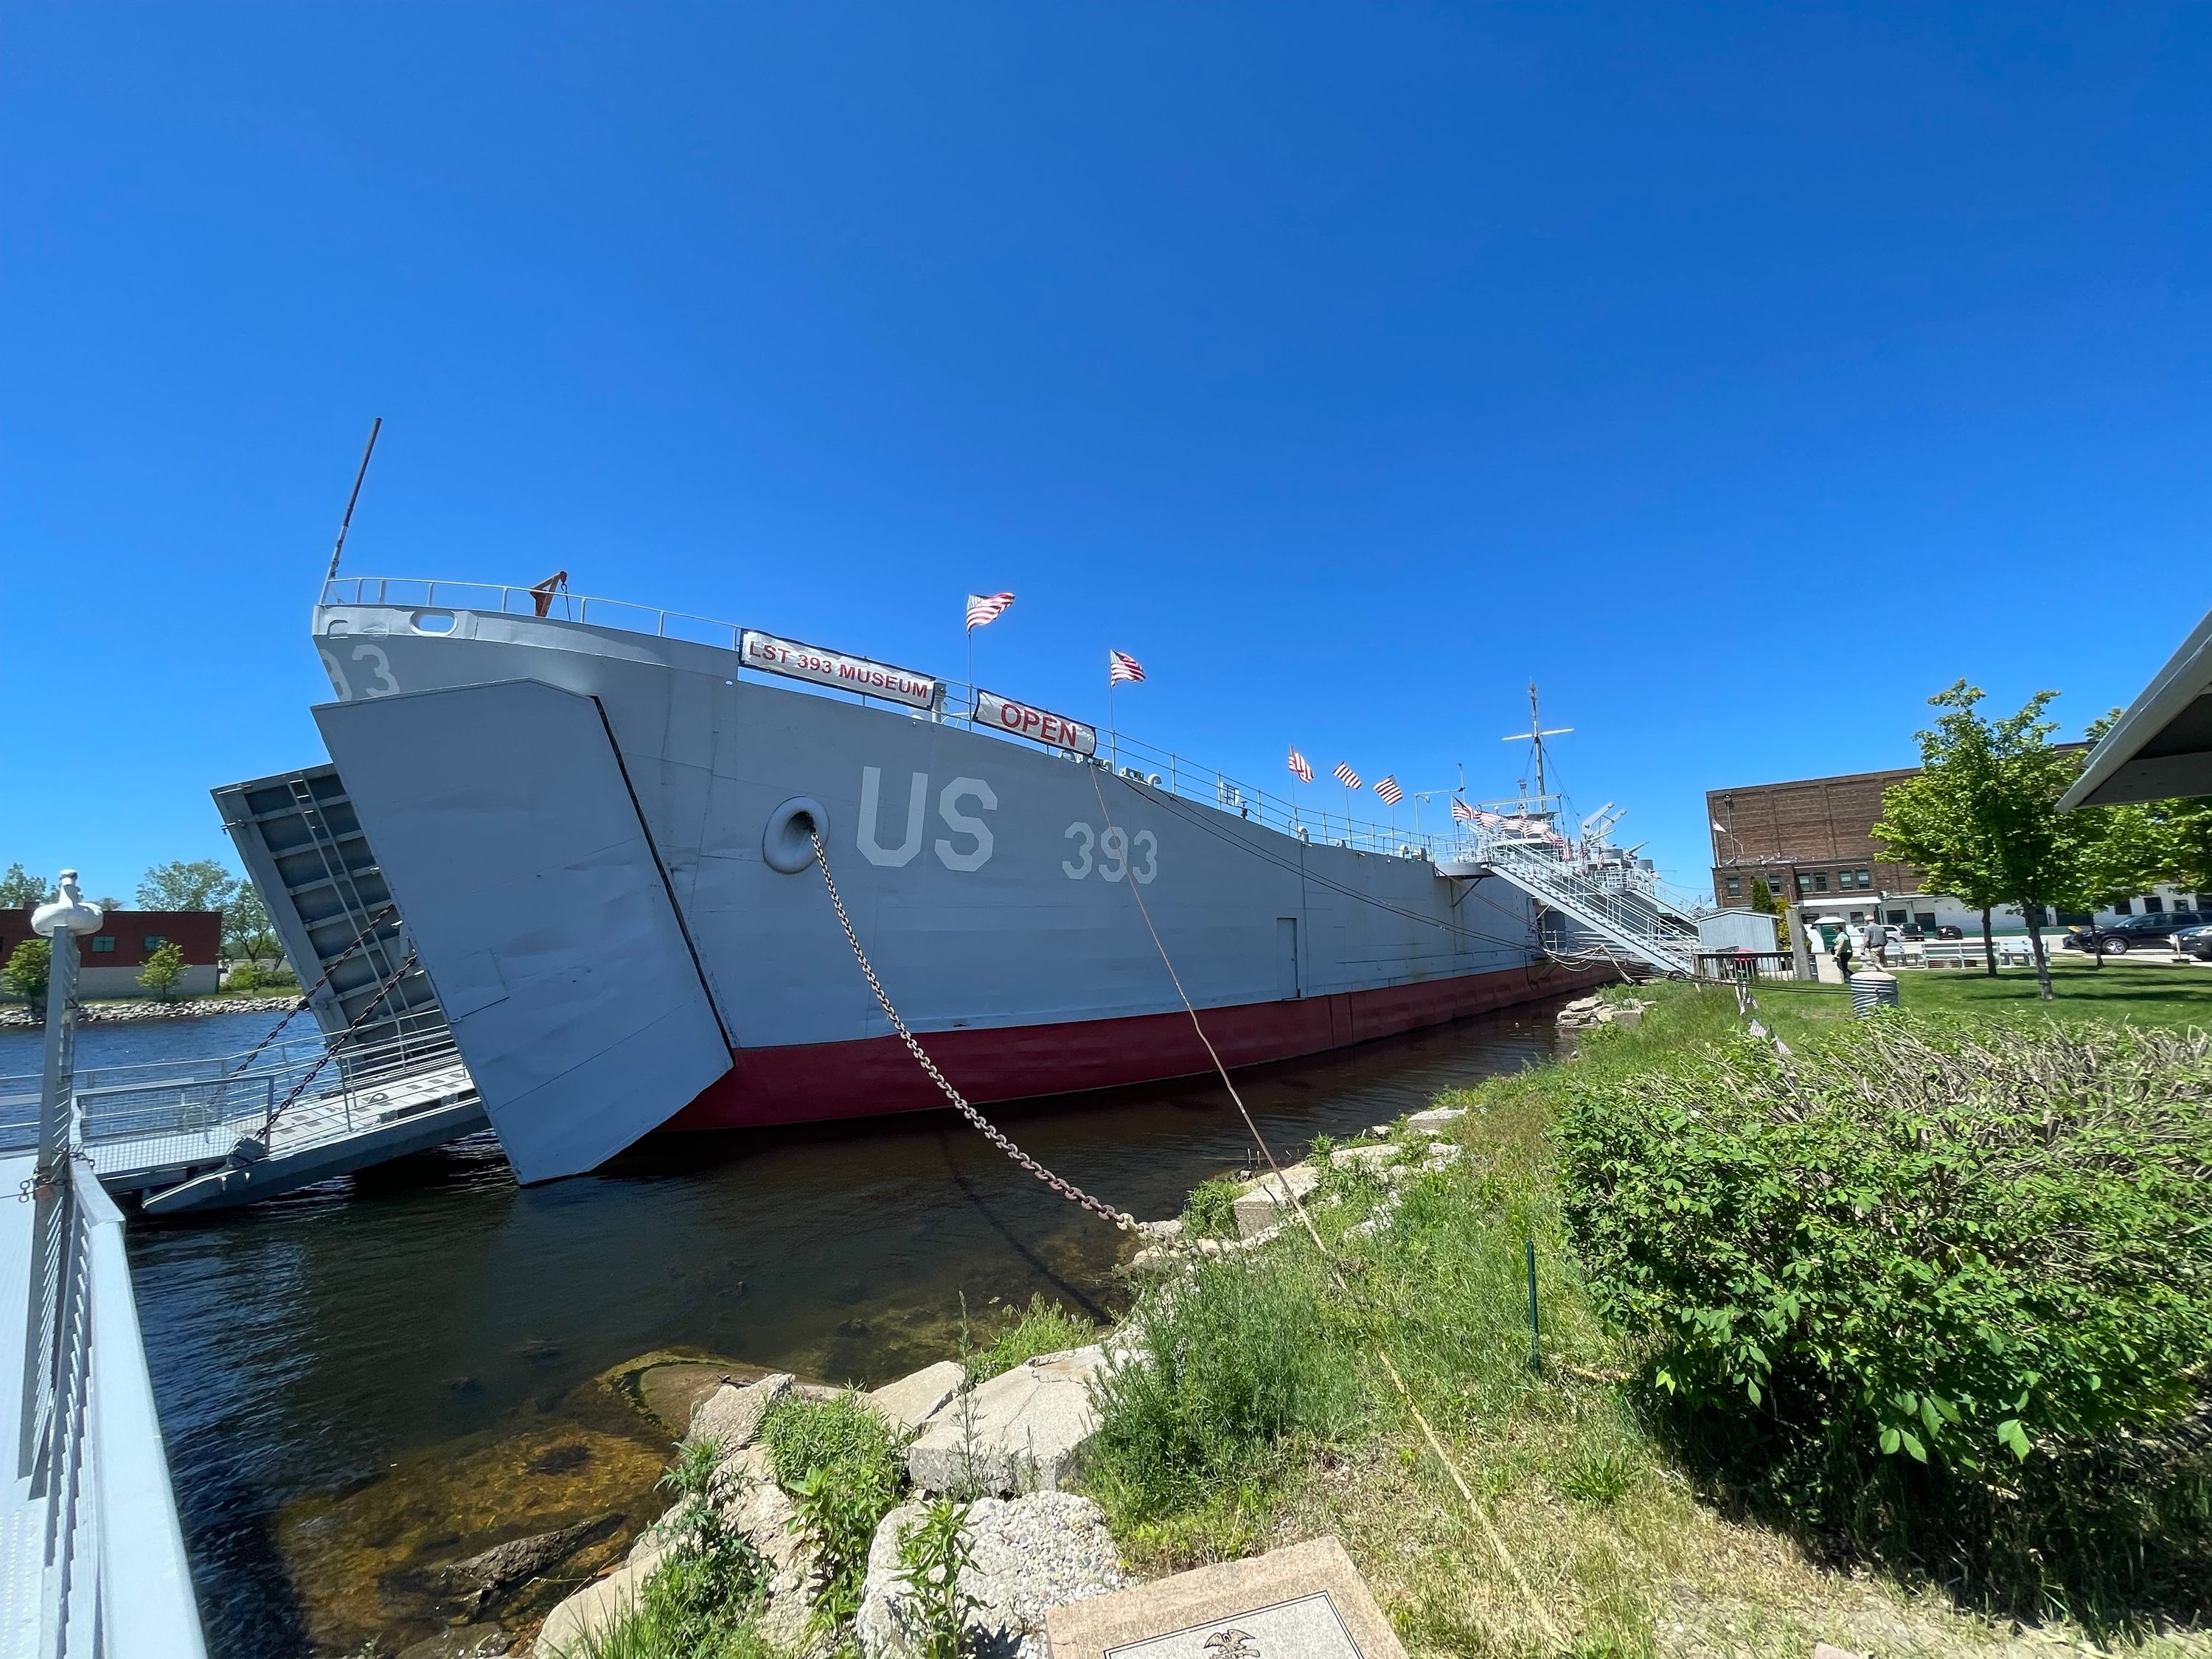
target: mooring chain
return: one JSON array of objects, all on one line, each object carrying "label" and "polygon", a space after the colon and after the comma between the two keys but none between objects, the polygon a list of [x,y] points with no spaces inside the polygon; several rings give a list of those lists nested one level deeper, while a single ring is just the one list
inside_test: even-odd
[{"label": "mooring chain", "polygon": [[380,986],[376,994],[343,1032],[328,1047],[283,1100],[270,1109],[265,1116],[261,1139],[266,1146],[276,1121],[302,1094],[329,1062],[338,1055],[341,1044],[368,1020],[404,976],[416,965],[416,957],[411,951],[404,960]]},{"label": "mooring chain", "polygon": [[293,1007],[268,1035],[227,1076],[242,1074],[296,1018],[309,1008],[313,996],[327,983],[334,971],[368,939],[374,932],[397,908],[389,902],[375,913],[350,944],[332,957],[316,982],[301,992]]},{"label": "mooring chain", "polygon": [[873,994],[905,1047],[957,1110],[1005,1155],[1055,1192],[1127,1232],[1138,1230],[1134,1217],[1117,1211],[1042,1165],[994,1125],[951,1084],[906,1025],[885,991],[858,937],[830,869],[825,847],[818,830],[809,832],[815,855],[840,925]]}]

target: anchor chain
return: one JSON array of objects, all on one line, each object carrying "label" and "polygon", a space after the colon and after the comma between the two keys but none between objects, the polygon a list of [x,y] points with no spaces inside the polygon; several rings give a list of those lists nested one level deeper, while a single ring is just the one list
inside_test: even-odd
[{"label": "anchor chain", "polygon": [[956,1109],[1000,1151],[1054,1191],[1125,1231],[1137,1231],[1135,1218],[1115,1210],[1040,1164],[988,1120],[948,1080],[908,1028],[886,993],[859,939],[830,869],[826,849],[818,829],[811,829],[809,835],[834,910],[863,975],[891,1025],[910,1054]]}]

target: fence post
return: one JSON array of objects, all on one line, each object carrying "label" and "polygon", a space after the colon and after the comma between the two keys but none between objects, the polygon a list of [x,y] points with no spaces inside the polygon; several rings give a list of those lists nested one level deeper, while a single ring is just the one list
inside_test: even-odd
[{"label": "fence post", "polygon": [[1531,1330],[1531,1348],[1528,1366],[1532,1372],[1540,1372],[1540,1340],[1535,1256],[1533,1237],[1526,1240],[1526,1261],[1528,1316]]}]

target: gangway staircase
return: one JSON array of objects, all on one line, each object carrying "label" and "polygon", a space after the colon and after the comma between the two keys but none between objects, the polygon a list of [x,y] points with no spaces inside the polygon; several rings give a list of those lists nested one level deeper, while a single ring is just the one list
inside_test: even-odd
[{"label": "gangway staircase", "polygon": [[1696,936],[1659,890],[1656,878],[1635,860],[1606,848],[1570,844],[1524,828],[1476,827],[1463,831],[1455,855],[1437,860],[1439,877],[1474,880],[1495,876],[1528,896],[1564,920],[1563,935],[1547,940],[1547,949],[1556,956],[1580,960],[1595,957],[1626,966],[1638,963],[1662,975],[1694,975]]}]

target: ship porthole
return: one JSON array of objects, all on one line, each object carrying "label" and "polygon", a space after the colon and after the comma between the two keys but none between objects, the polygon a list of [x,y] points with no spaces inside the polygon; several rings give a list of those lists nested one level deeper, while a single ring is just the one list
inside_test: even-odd
[{"label": "ship porthole", "polygon": [[770,815],[763,838],[763,855],[770,868],[781,873],[794,874],[807,869],[815,860],[811,835],[818,830],[826,842],[830,833],[828,816],[819,802],[810,797],[796,797],[784,802]]}]

